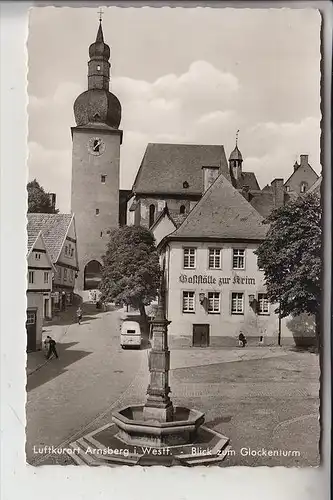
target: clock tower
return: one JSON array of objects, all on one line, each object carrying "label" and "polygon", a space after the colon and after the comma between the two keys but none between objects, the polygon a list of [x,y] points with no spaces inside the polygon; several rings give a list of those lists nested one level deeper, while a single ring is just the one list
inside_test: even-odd
[{"label": "clock tower", "polygon": [[97,289],[100,278],[101,257],[105,253],[108,240],[108,231],[119,226],[119,186],[120,146],[122,142],[122,132],[119,128],[121,117],[121,105],[116,96],[109,91],[110,71],[110,48],[104,41],[101,18],[96,39],[89,47],[88,78],[88,90],[79,95],[74,104],[74,113],[76,126],[71,128],[72,134],[72,174],[71,197],[71,210],[75,217],[79,268],[79,272],[76,282],[76,291],[83,296],[87,295],[82,291]]}]

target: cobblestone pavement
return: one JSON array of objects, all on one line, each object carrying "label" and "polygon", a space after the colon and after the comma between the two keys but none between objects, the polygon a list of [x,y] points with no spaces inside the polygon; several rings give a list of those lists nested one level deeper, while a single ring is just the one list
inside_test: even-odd
[{"label": "cobblestone pavement", "polygon": [[[319,421],[319,364],[317,355],[306,352],[296,352],[286,348],[270,347],[241,349],[198,349],[194,348],[171,350],[171,370],[170,375],[171,397],[174,404],[196,408],[205,412],[207,426],[230,437],[231,451],[221,465],[270,465],[299,466],[318,465]],[[33,454],[33,446],[51,445],[65,447],[70,442],[110,422],[114,410],[127,405],[144,402],[148,380],[147,350],[137,351],[124,351],[119,348],[118,312],[107,312],[88,316],[82,325],[71,325],[59,345],[60,359],[52,361],[28,377],[28,394],[27,415],[28,419],[27,452],[29,462],[36,464],[67,464],[70,460],[64,455],[51,454],[46,456]],[[275,456],[267,456],[268,451],[274,451]]]}]

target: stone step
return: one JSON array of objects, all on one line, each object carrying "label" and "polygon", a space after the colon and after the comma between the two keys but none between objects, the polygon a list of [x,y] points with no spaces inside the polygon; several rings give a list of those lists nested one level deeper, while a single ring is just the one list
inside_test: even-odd
[{"label": "stone step", "polygon": [[[80,465],[78,466],[84,465],[88,465],[85,460],[83,460],[80,456],[81,451],[80,450],[79,454],[75,452],[75,454],[73,451],[73,454],[70,454],[66,452],[67,456],[73,461],[74,465]],[[72,443],[68,446],[74,450],[77,450],[78,446],[76,442]]]}]

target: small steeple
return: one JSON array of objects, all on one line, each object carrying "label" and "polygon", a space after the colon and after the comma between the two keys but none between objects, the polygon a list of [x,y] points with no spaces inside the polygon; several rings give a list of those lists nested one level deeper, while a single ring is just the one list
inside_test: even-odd
[{"label": "small steeple", "polygon": [[236,144],[234,149],[231,153],[229,159],[229,165],[231,178],[238,180],[242,173],[242,164],[243,160],[242,155],[238,147],[238,138],[239,130],[237,130],[236,135]]},{"label": "small steeple", "polygon": [[99,26],[96,38],[96,42],[100,42],[104,43],[103,31],[102,26],[102,17],[104,13],[102,9],[100,9],[99,13],[98,11],[99,17]]},{"label": "small steeple", "polygon": [[102,17],[103,11],[99,10],[99,25],[95,42],[90,45],[89,52],[90,59],[88,63],[88,89],[102,89],[109,90],[110,70],[110,65],[109,61],[110,55],[110,48],[104,41],[102,22]]}]

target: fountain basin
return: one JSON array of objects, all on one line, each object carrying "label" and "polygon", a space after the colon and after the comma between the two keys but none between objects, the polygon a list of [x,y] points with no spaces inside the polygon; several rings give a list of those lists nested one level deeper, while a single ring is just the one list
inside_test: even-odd
[{"label": "fountain basin", "polygon": [[194,409],[190,409],[183,407],[174,407],[173,421],[163,422],[155,420],[144,420],[143,416],[144,406],[141,405],[126,407],[114,413],[112,419],[118,429],[117,438],[123,442],[130,445],[161,447],[183,445],[192,443],[195,439],[199,428],[204,422],[204,413]]}]

